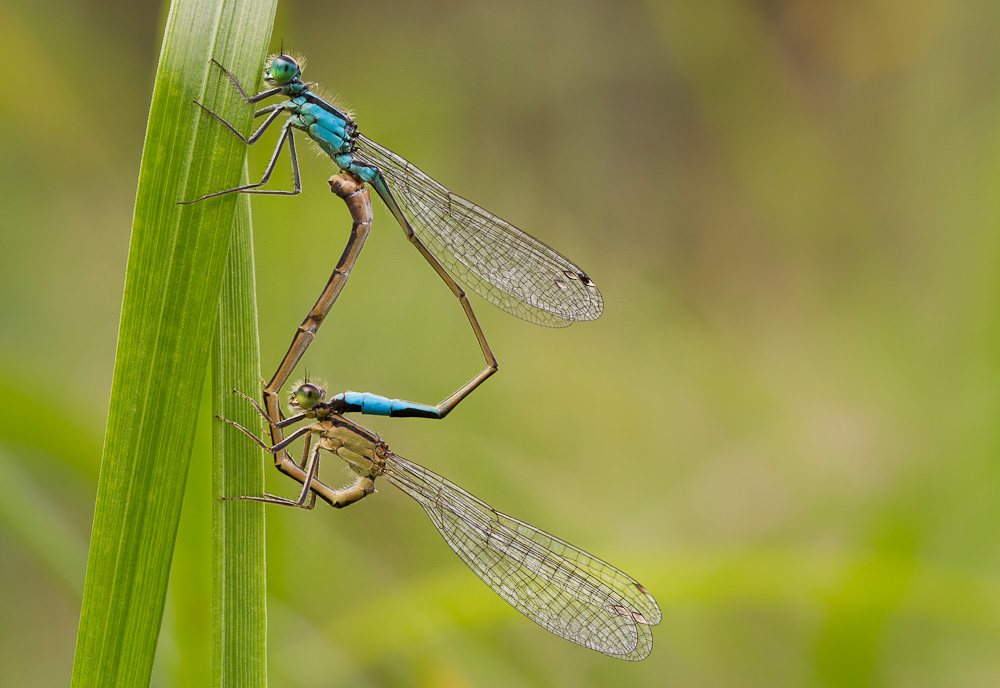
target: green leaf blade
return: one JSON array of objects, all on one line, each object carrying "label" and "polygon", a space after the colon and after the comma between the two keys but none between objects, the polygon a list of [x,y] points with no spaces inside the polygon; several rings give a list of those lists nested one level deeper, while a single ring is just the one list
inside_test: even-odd
[{"label": "green leaf blade", "polygon": [[213,127],[191,100],[204,94],[204,104],[218,110],[238,127],[249,128],[252,112],[227,81],[223,82],[208,69],[210,56],[222,61],[251,88],[259,77],[275,7],[274,1],[182,0],[174,3],[169,13],[152,99],[137,192],[109,412],[73,673],[73,686],[148,685],[164,604],[167,581],[209,356],[216,333],[219,303],[236,208],[236,196],[180,207],[176,202],[240,183],[246,147],[222,126]]}]

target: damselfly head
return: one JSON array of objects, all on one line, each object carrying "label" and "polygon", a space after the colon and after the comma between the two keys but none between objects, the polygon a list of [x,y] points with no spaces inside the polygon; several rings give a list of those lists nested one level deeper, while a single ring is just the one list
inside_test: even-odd
[{"label": "damselfly head", "polygon": [[297,383],[290,397],[289,402],[290,409],[297,410],[307,411],[312,409],[322,402],[325,397],[326,391],[322,386],[308,381]]},{"label": "damselfly head", "polygon": [[280,54],[271,57],[265,67],[264,78],[266,82],[281,85],[287,84],[300,78],[302,73],[302,66],[299,61],[288,55]]}]

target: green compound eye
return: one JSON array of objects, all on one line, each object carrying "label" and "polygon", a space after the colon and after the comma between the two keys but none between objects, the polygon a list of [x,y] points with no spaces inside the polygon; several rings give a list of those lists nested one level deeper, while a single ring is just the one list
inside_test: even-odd
[{"label": "green compound eye", "polygon": [[301,69],[298,63],[291,57],[284,55],[280,55],[273,60],[268,71],[268,76],[270,80],[280,84],[285,84],[297,78],[301,73]]},{"label": "green compound eye", "polygon": [[295,392],[295,399],[300,407],[307,410],[312,408],[322,401],[325,394],[324,390],[315,384],[309,383],[304,383],[297,388]]}]

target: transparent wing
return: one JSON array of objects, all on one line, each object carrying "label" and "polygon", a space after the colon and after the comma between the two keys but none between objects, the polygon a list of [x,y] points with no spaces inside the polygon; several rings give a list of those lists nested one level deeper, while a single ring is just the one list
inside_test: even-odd
[{"label": "transparent wing", "polygon": [[357,134],[355,157],[379,169],[392,193],[416,234],[453,277],[504,311],[531,322],[552,327],[563,327],[573,322],[597,319],[603,311],[603,299],[597,287],[579,267],[545,244],[498,217],[450,191],[406,160],[362,135]]},{"label": "transparent wing", "polygon": [[645,658],[653,647],[650,625],[658,624],[661,617],[658,605],[648,591],[635,580],[609,564],[555,537],[499,512],[441,476],[392,453],[387,453],[384,477],[421,504],[447,543],[479,577],[501,597],[523,614],[549,631],[566,639],[616,658],[635,661]]}]

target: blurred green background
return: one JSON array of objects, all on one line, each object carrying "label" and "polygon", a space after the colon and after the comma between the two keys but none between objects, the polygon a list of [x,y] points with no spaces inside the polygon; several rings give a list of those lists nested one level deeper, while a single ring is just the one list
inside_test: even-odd
[{"label": "blurred green background", "polygon": [[[370,421],[394,450],[447,476],[495,506],[576,543],[628,571],[654,592],[664,612],[651,657],[638,665],[616,662],[546,634],[500,601],[449,551],[416,505],[390,487],[346,511],[269,509],[270,674],[272,686],[696,685],[701,686],[978,686],[1000,684],[1000,465],[997,461],[997,292],[1000,77],[995,40],[1000,8],[995,2],[774,0],[344,3],[283,1],[273,39],[310,57],[305,76],[342,95],[366,134],[415,162],[439,180],[563,251],[587,270],[606,296],[605,316],[558,332],[528,325],[474,300],[502,370],[444,422]],[[118,0],[4,0],[0,6],[7,83],[0,96],[2,224],[0,262],[0,685],[65,686],[70,672],[112,368],[135,185],[162,22],[162,7]],[[436,403],[480,369],[482,360],[457,305],[379,205],[372,237],[339,304],[306,358],[308,371],[331,385]],[[342,204],[327,192],[328,161],[303,154],[304,195],[297,197],[253,200],[264,373],[270,373],[339,256],[350,223]],[[154,680],[159,686],[200,685],[208,662],[209,477],[194,470],[191,479]],[[193,467],[209,464],[207,412]],[[251,173],[263,169],[273,138],[251,153]],[[275,471],[268,489],[294,494]]]}]

